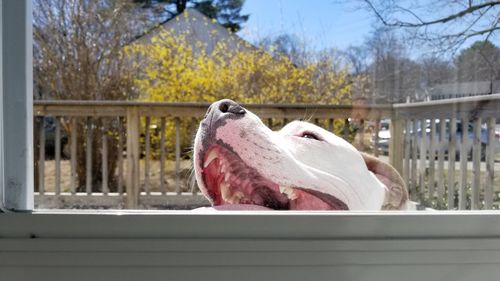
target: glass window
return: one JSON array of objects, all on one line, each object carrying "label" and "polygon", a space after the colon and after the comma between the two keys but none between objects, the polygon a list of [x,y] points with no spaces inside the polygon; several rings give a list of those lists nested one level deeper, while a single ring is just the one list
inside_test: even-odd
[{"label": "glass window", "polygon": [[[319,1],[313,5],[306,1],[262,3],[258,1],[35,1],[33,5],[32,22],[33,38],[18,39],[33,55],[21,65],[32,65],[33,82],[19,91],[34,91],[25,103],[35,100],[26,125],[33,128],[33,138],[23,138],[33,153],[20,164],[29,176],[23,187],[21,209],[111,209],[190,209],[215,205],[220,209],[339,210],[421,209],[430,208],[442,210],[498,209],[500,185],[498,178],[500,147],[498,116],[500,105],[500,46],[497,15],[500,5],[453,1],[415,5],[404,1],[398,5],[381,1],[343,2]],[[8,74],[10,59],[4,56],[4,89],[9,89]],[[6,159],[16,151],[3,148]],[[4,25],[4,37],[13,36]],[[13,144],[4,135],[5,148]],[[9,106],[4,106],[4,119],[9,113]],[[4,188],[5,199],[12,192]],[[30,76],[21,81],[31,83]]]}]

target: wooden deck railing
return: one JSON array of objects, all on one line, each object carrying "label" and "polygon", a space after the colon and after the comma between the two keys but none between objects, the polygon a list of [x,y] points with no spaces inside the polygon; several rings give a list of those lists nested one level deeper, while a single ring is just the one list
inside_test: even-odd
[{"label": "wooden deck railing", "polygon": [[[37,156],[35,173],[36,187],[36,203],[39,208],[188,208],[205,205],[209,203],[188,182],[190,175],[184,164],[189,163],[190,152],[186,149],[192,141],[195,131],[209,104],[96,101],[35,101],[34,114],[36,119],[35,148]],[[409,185],[413,199],[423,201],[426,205],[453,208],[493,208],[494,161],[495,137],[494,132],[495,118],[499,117],[500,99],[494,95],[488,97],[424,103],[364,107],[317,105],[263,105],[249,104],[244,106],[262,118],[274,130],[295,119],[306,119],[352,141],[354,126],[360,134],[356,139],[362,147],[368,147],[364,135],[368,124],[377,124],[382,119],[391,119],[391,136],[389,160],[402,174]],[[477,137],[480,126],[486,121],[488,125],[488,143],[482,148],[487,150],[486,175],[481,174],[478,155],[481,149],[481,142],[476,140],[473,145],[473,167],[474,177],[471,196],[467,196],[467,158],[460,157],[461,168],[458,206],[455,205],[454,189],[446,187],[455,182],[454,157],[449,158],[447,181],[443,180],[444,170],[444,145],[437,146],[435,127],[431,126],[430,148],[426,143],[425,123],[435,124],[437,120],[447,120],[452,128],[447,128],[442,121],[440,130],[454,130],[457,118],[465,123],[472,122]],[[377,155],[378,126],[373,126],[374,146],[373,152]],[[438,155],[437,184],[433,183],[436,178],[434,154],[436,146]],[[459,155],[465,155],[468,147],[466,139],[460,146]],[[53,151],[46,151],[49,141],[53,141]],[[480,188],[481,178],[485,181],[484,190]],[[449,140],[442,137],[438,142],[442,144]],[[423,137],[416,133],[421,126]],[[448,134],[454,143],[455,134]],[[53,137],[49,139],[46,135],[53,132]],[[458,149],[451,144],[450,151]],[[418,156],[430,154],[428,158]],[[52,128],[47,127],[50,119]],[[444,197],[448,198],[443,206]]]},{"label": "wooden deck railing", "polygon": [[394,105],[394,116],[397,121],[395,135],[401,136],[401,141],[396,142],[395,152],[396,157],[395,161],[409,186],[412,199],[436,208],[459,209],[487,209],[498,208],[498,204],[493,203],[498,201],[499,183],[495,184],[495,158],[500,149],[499,133],[495,133],[496,122],[500,117],[500,93],[495,95],[405,104]]}]

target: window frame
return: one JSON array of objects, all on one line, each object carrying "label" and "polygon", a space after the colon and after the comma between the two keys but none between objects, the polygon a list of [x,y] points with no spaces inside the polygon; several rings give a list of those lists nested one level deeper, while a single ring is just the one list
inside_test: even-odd
[{"label": "window frame", "polygon": [[[0,91],[2,91],[0,101],[0,115],[2,119],[0,123],[0,211],[7,212],[34,212],[33,145],[33,66],[32,1],[26,0],[18,1],[1,1],[0,6],[0,62],[2,66],[0,70]],[[466,212],[453,211],[457,214],[462,214]]]},{"label": "window frame", "polygon": [[33,74],[32,51],[32,1],[22,1],[1,1],[0,6],[0,36],[1,40],[0,49],[0,61],[2,65],[0,72],[0,88],[1,92],[0,107],[0,114],[2,121],[0,125],[0,210],[6,212],[16,211],[20,212],[33,211],[34,202],[33,189],[34,184],[33,173],[33,111],[32,107],[33,101]]},{"label": "window frame", "polygon": [[134,280],[142,279],[157,280],[178,279],[180,275],[188,279],[204,279],[233,280],[235,275],[240,280],[308,280],[311,275],[314,280],[331,280],[333,275],[341,279],[372,280],[411,280],[440,279],[467,280],[472,276],[486,280],[494,274],[500,275],[500,238],[500,217],[496,211],[332,212],[232,212],[205,213],[184,211],[109,211],[33,210],[32,61],[31,0],[0,1],[0,63],[0,87],[1,93],[0,105],[0,209],[11,214],[0,214],[0,267],[3,278],[24,280],[48,280],[56,276],[65,276],[73,280],[107,279]]}]

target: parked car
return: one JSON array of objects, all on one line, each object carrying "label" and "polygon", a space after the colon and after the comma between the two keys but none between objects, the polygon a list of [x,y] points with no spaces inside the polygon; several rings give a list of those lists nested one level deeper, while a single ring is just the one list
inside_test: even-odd
[{"label": "parked car", "polygon": [[[45,140],[45,158],[50,159],[54,158],[55,152],[55,141],[56,121],[54,117],[48,116],[43,117],[44,122]],[[68,136],[65,130],[61,126],[61,156],[64,158],[68,158],[65,152],[65,148],[68,144]],[[34,121],[39,122],[43,119],[39,118]],[[37,134],[40,132],[35,132],[33,133]]]},{"label": "parked car", "polygon": [[[386,129],[388,130],[382,130],[378,132],[378,141],[377,146],[379,154],[388,155],[389,151],[389,145],[391,137],[390,132],[390,130]],[[372,152],[375,148],[375,137],[373,134],[371,141],[371,144]]]},{"label": "parked car", "polygon": [[[472,159],[472,152],[474,140],[474,129],[473,125],[469,123],[467,127],[467,141],[465,150],[467,151],[467,155],[468,159]],[[481,156],[481,160],[485,161],[486,155],[486,148],[488,141],[488,132],[486,126],[481,126],[480,131],[480,140],[481,146],[480,150]],[[462,142],[463,127],[461,123],[457,122],[456,138],[455,151],[455,158],[458,159],[461,150]],[[436,136],[435,154],[436,156],[441,147],[439,142],[440,136],[440,123],[436,121],[436,129],[435,127]],[[430,123],[428,123],[426,131],[426,144],[427,152],[430,148]],[[500,134],[496,134],[494,142],[495,152],[500,151]],[[450,140],[450,125],[448,121],[446,122],[445,139]],[[448,152],[450,141],[444,142],[443,147],[445,155],[448,155]],[[419,144],[422,135],[419,129],[417,141]],[[420,147],[416,150],[420,151]]]}]

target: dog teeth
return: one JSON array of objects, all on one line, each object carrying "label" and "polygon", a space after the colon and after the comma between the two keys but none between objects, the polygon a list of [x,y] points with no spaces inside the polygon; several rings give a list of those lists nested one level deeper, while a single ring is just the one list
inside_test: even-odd
[{"label": "dog teeth", "polygon": [[212,161],[218,157],[218,152],[217,154],[216,150],[211,150],[207,157],[207,158],[204,163],[204,168],[206,168]]},{"label": "dog teeth", "polygon": [[241,199],[244,199],[245,197],[244,193],[240,191],[236,191],[232,192],[230,188],[230,184],[225,181],[220,184],[220,189],[223,200],[228,203],[233,204],[237,204],[241,202]]},{"label": "dog teeth", "polygon": [[231,193],[229,187],[230,187],[229,183],[226,182],[222,182],[220,185],[220,189],[222,197],[225,200],[223,201],[228,201],[230,199],[231,195]]},{"label": "dog teeth", "polygon": [[243,199],[245,197],[243,193],[240,191],[238,191],[233,194],[228,202],[232,204],[236,204],[240,203],[241,199]]},{"label": "dog teeth", "polygon": [[220,192],[222,196],[222,199],[224,199],[224,201],[231,203],[232,200],[233,202],[233,196],[231,193],[231,188],[230,190],[231,185],[227,182],[226,183],[225,181],[220,184]]},{"label": "dog teeth", "polygon": [[228,168],[227,166],[229,166],[224,164],[225,163],[221,163],[221,171],[220,169],[221,173],[226,173]]},{"label": "dog teeth", "polygon": [[294,200],[297,199],[298,196],[296,194],[294,189],[290,187],[286,187],[280,186],[279,187],[280,192],[287,195],[287,196],[290,200]]},{"label": "dog teeth", "polygon": [[285,193],[285,191],[286,187],[282,186],[279,186],[279,189],[280,193]]},{"label": "dog teeth", "polygon": [[228,182],[230,178],[231,174],[230,173],[226,173],[225,172],[223,169],[222,173],[225,173],[224,181],[225,179],[225,182]]}]

